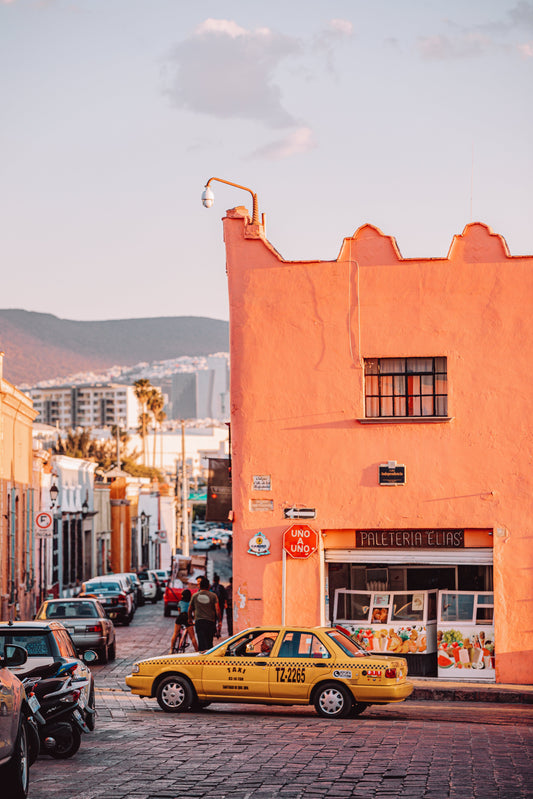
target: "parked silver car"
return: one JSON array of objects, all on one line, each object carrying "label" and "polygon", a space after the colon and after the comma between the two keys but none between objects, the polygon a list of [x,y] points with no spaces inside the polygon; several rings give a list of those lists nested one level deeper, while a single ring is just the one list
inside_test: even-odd
[{"label": "parked silver car", "polygon": [[83,582],[78,597],[83,598],[92,598],[99,601],[109,618],[128,626],[133,619],[135,611],[135,607],[131,585],[122,574],[111,574],[103,576],[95,577]]},{"label": "parked silver car", "polygon": [[1,644],[0,649],[0,783],[2,787],[2,795],[11,799],[26,799],[28,791],[29,771],[30,762],[27,724],[22,707],[25,700],[25,691],[19,678],[10,672],[10,668],[23,665],[27,658],[26,650],[18,646]]},{"label": "parked silver car", "polygon": [[89,598],[48,599],[41,606],[35,618],[39,620],[54,620],[59,621],[65,626],[71,637],[78,652],[83,652],[89,649],[97,651],[99,662],[104,663],[115,658],[116,654],[116,638],[114,624],[106,614],[99,601]]}]

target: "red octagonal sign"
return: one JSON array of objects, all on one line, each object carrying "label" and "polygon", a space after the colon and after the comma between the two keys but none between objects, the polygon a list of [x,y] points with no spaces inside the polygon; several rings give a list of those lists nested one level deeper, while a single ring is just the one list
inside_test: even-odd
[{"label": "red octagonal sign", "polygon": [[283,533],[283,548],[291,557],[300,559],[308,557],[316,551],[318,547],[318,533],[306,524],[293,524]]}]

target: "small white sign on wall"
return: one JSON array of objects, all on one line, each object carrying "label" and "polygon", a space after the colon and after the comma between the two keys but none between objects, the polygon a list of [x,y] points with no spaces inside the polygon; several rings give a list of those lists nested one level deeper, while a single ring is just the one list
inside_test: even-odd
[{"label": "small white sign on wall", "polygon": [[252,482],[252,491],[272,491],[271,475],[253,475]]},{"label": "small white sign on wall", "polygon": [[249,508],[251,512],[270,512],[274,510],[274,504],[273,500],[267,499],[250,499],[249,504]]}]

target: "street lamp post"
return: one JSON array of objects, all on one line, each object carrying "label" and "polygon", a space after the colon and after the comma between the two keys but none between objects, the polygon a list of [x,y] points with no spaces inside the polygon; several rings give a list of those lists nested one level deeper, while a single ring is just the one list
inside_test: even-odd
[{"label": "street lamp post", "polygon": [[185,439],[185,421],[181,420],[181,427],[182,464],[182,504],[181,508],[182,512],[182,552],[185,557],[188,557],[190,553],[188,509],[188,480],[186,460]]},{"label": "street lamp post", "polygon": [[258,207],[257,195],[250,188],[216,177],[211,177],[207,182],[201,197],[204,207],[209,208],[214,204],[214,194],[210,188],[210,183],[213,181],[217,181],[249,192],[252,197],[252,224],[257,225],[261,224]]}]

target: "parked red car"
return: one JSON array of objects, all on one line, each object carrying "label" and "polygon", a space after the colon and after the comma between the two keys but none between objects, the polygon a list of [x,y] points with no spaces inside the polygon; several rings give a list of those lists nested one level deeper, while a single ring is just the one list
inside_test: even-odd
[{"label": "parked red car", "polygon": [[178,603],[181,599],[184,588],[182,581],[176,578],[167,584],[164,595],[164,616],[166,617],[170,616],[172,610],[178,610]]}]

